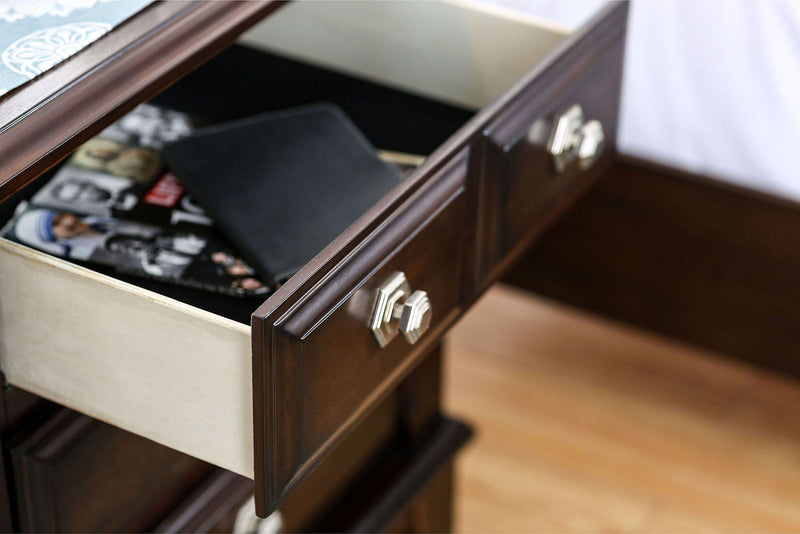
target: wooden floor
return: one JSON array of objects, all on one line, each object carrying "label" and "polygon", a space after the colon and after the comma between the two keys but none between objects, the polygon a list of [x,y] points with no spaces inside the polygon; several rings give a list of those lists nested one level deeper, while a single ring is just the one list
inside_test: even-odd
[{"label": "wooden floor", "polygon": [[456,531],[470,532],[800,532],[800,385],[721,358],[500,286],[490,291],[453,331],[447,349],[446,404],[449,410],[474,424],[478,435],[462,456],[457,470]]}]

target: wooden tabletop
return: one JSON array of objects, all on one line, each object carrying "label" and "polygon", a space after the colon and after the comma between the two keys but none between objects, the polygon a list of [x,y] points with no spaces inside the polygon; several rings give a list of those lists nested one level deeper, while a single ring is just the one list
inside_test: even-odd
[{"label": "wooden tabletop", "polygon": [[151,97],[234,41],[239,34],[283,4],[265,0],[248,2],[204,1],[164,1],[154,3],[97,41],[28,83],[0,97],[0,201],[4,200],[69,154],[75,148],[141,102]]}]

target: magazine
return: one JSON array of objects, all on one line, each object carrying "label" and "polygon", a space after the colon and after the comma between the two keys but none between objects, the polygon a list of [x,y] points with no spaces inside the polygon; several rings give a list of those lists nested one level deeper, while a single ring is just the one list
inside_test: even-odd
[{"label": "magazine", "polygon": [[112,267],[116,272],[156,279],[199,289],[241,297],[262,297],[272,289],[255,277],[252,267],[242,260],[214,226],[213,222],[174,176],[163,168],[159,152],[164,143],[175,140],[192,131],[191,122],[185,114],[143,104],[79,148],[42,188],[27,202],[20,203],[12,219],[2,231],[4,237],[48,253],[73,260]]},{"label": "magazine", "polygon": [[[274,289],[261,281],[216,228],[213,222],[174,175],[164,168],[159,151],[164,144],[179,139],[193,130],[188,115],[147,104],[142,104],[94,138],[81,145],[71,157],[31,199],[19,205],[12,219],[1,232],[3,237],[57,256],[85,263],[108,266],[120,273],[155,279],[198,289],[240,297],[263,297]],[[423,161],[425,157],[378,150],[378,155],[407,176]]]}]

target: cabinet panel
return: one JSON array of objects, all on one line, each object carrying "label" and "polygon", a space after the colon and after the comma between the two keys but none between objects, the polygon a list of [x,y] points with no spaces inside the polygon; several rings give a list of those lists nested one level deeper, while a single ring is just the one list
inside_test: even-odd
[{"label": "cabinet panel", "polygon": [[[538,235],[584,192],[612,163],[616,134],[628,4],[613,4],[577,34],[569,38],[557,52],[535,69],[535,76],[515,94],[504,110],[484,131],[485,145],[480,189],[485,217],[485,244],[481,278],[486,285],[516,259]],[[567,152],[575,157],[560,169],[553,154],[558,120],[574,110],[576,104],[581,107],[583,119],[579,124],[584,125],[591,120],[602,124],[604,142],[595,161],[582,161],[577,155],[583,136],[580,130],[566,133],[573,138]]]},{"label": "cabinet panel", "polygon": [[21,527],[26,531],[61,532],[143,532],[151,529],[204,478],[214,469],[208,464],[64,408],[23,441],[11,448]]},{"label": "cabinet panel", "polygon": [[[465,272],[471,255],[471,225],[467,208],[468,152],[463,152],[429,175],[422,185],[392,212],[374,221],[376,228],[359,242],[326,276],[325,283],[312,285],[284,311],[285,298],[293,289],[291,281],[264,305],[281,302],[279,308],[255,313],[254,320],[254,411],[256,418],[256,462],[257,500],[266,491],[265,499],[274,506],[383,396],[403,377],[461,312]],[[399,335],[382,347],[370,328],[379,288],[397,272],[403,272],[412,288],[426,291],[433,306],[429,329],[414,345]]]},{"label": "cabinet panel", "polygon": [[[214,309],[198,309],[193,302],[173,298],[130,284],[5,241],[0,243],[0,363],[9,383],[256,480],[255,490],[260,514],[267,514],[280,504],[412,369],[505,265],[566,205],[565,200],[584,188],[594,174],[569,171],[551,180],[546,162],[525,140],[531,125],[578,99],[590,117],[604,120],[607,137],[613,139],[626,5],[613,5],[506,92],[465,123],[467,112],[369,84],[371,99],[342,76],[320,75],[320,92],[302,93],[299,97],[350,94],[348,102],[369,128],[392,133],[382,139],[413,138],[429,153],[424,163],[313,259],[253,313],[251,328]],[[398,336],[383,347],[370,328],[379,288],[397,272],[403,272],[412,290],[425,290],[433,310],[413,317],[430,327],[407,337]],[[242,77],[226,84],[243,88],[254,71],[278,96],[265,98],[261,85],[251,83],[250,99],[229,98],[234,113],[254,114],[293,102],[298,93],[287,88],[317,85],[297,82],[292,72],[309,74],[307,69],[278,73],[263,64],[247,69],[231,69]],[[443,12],[467,21],[480,19],[483,30],[508,27],[496,13],[473,13],[469,3],[450,2]],[[465,50],[465,55],[486,53],[501,60],[514,49],[490,47],[484,38],[480,50]],[[201,91],[204,103],[227,100],[211,84]],[[104,117],[119,113],[136,98],[126,92],[118,107],[99,111]],[[524,21],[510,25],[526,36],[539,33],[535,23]],[[437,75],[459,74],[459,63],[436,64]],[[392,306],[387,321],[403,320],[404,305],[396,317]],[[262,11],[243,7],[249,21]],[[375,114],[371,105],[391,112]]]}]

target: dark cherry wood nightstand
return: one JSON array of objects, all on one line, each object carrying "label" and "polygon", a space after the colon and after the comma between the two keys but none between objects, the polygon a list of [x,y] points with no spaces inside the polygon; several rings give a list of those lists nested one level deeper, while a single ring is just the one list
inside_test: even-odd
[{"label": "dark cherry wood nightstand", "polygon": [[[320,100],[338,103],[380,149],[429,154],[423,164],[257,308],[242,314],[201,305],[159,285],[116,279],[8,242],[0,242],[0,367],[5,377],[2,427],[6,485],[0,486],[0,528],[62,531],[229,530],[240,505],[253,493],[259,516],[279,510],[286,530],[447,531],[451,526],[453,460],[472,431],[440,413],[441,342],[449,327],[613,164],[627,9],[626,3],[613,3],[571,36],[464,2],[437,3],[351,3],[343,16],[320,6],[297,8],[273,2],[157,2],[66,62],[0,100],[0,197],[7,207],[37,184],[35,179],[113,121],[145,99],[220,121]],[[420,320],[397,321],[375,312],[381,296],[400,290],[396,304]],[[399,69],[368,57],[382,42],[411,54]],[[265,24],[238,45],[230,46],[243,31],[269,15]],[[290,35],[306,35],[309,48],[301,50],[288,41]],[[297,53],[288,58],[274,49],[276,41]],[[341,56],[324,43],[343,43]],[[463,57],[480,59],[473,63],[445,59]],[[508,72],[519,78],[506,89]]]}]

